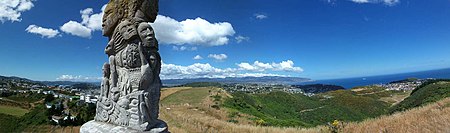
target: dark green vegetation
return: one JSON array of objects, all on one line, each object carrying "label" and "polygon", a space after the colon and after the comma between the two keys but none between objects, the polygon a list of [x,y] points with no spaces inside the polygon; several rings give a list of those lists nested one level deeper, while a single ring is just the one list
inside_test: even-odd
[{"label": "dark green vegetation", "polygon": [[[233,93],[231,98],[226,99],[226,101],[221,105],[256,117],[266,122],[262,125],[279,126],[292,126],[311,127],[319,125],[323,125],[334,120],[347,121],[361,121],[368,118],[372,118],[388,114],[399,111],[402,111],[432,103],[450,96],[450,80],[430,80],[418,87],[409,95],[410,91],[399,91],[387,90],[383,87],[371,86],[360,87],[349,90],[339,90],[326,92],[310,97],[305,96],[301,94],[293,94],[282,92],[274,92],[257,94]],[[408,79],[400,82],[408,82],[416,79]],[[397,105],[395,101],[400,101],[406,97],[408,97]]]},{"label": "dark green vegetation", "polygon": [[420,79],[414,78],[407,78],[407,79],[395,81],[389,82],[392,83],[404,83],[411,82],[419,80]]},{"label": "dark green vegetation", "polygon": [[13,95],[11,95],[7,97],[6,98],[14,101],[28,103],[33,103],[43,99],[45,96],[45,94],[35,93],[16,93]]},{"label": "dark green vegetation", "polygon": [[390,109],[389,112],[392,113],[399,111],[403,111],[417,107],[421,106],[438,101],[447,97],[450,97],[450,80],[432,80],[425,82],[425,83],[414,90],[413,91],[410,96],[401,102]]},{"label": "dark green vegetation", "polygon": [[16,117],[11,115],[1,114],[0,115],[0,128],[2,132],[19,132],[23,130],[29,126],[32,126],[45,124],[49,121],[46,114],[46,110],[44,106],[36,106],[34,109],[24,115],[20,117]]},{"label": "dark green vegetation", "polygon": [[[95,115],[95,104],[77,104],[77,102],[70,102],[67,104],[71,107],[69,112],[74,114],[63,114],[63,105],[64,99],[54,98],[53,95],[48,95],[33,93],[17,93],[3,92],[5,93],[0,93],[2,97],[0,97],[0,132],[21,132],[28,128],[49,125],[56,125],[57,123],[51,120],[52,116],[64,117],[65,116],[77,116],[73,119],[61,120],[58,121],[58,125],[63,126],[79,126],[88,121],[93,119]],[[44,105],[45,103],[49,104],[53,104],[51,108],[47,109]]]},{"label": "dark green vegetation", "polygon": [[283,92],[275,92],[259,94],[234,93],[232,98],[228,99],[224,102],[224,106],[255,116],[265,121],[264,125],[279,126],[293,126],[312,127],[317,125],[321,125],[334,120],[353,121],[359,121],[364,119],[378,116],[386,113],[389,106],[389,104],[370,97],[360,96],[356,95],[354,92],[346,90],[339,90],[312,97],[308,97],[301,94],[291,94]]},{"label": "dark green vegetation", "polygon": [[344,87],[340,86],[333,85],[317,84],[314,84],[310,85],[293,85],[293,87],[299,88],[305,92],[306,93],[322,93],[330,91],[341,90],[345,89]]}]

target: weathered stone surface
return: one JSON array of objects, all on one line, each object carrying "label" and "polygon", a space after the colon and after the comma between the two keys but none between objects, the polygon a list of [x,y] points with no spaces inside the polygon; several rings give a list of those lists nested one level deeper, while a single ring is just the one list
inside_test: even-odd
[{"label": "weathered stone surface", "polygon": [[[162,85],[159,75],[161,68],[161,58],[158,49],[158,42],[155,37],[154,31],[149,23],[154,22],[156,18],[158,10],[158,0],[110,0],[105,10],[103,18],[103,35],[109,38],[105,51],[108,56],[109,62],[104,64],[103,71],[103,78],[101,88],[101,95],[97,104],[95,120],[87,123],[82,126],[81,132],[130,132],[134,131],[139,132],[149,131],[156,132],[162,129],[167,129],[167,125],[162,121],[158,119],[159,109],[160,92]],[[167,130],[161,130],[161,132],[167,132]]]}]

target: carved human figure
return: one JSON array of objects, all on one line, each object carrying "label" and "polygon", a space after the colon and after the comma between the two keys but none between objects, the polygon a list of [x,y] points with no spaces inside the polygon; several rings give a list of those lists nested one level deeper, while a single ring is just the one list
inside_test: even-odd
[{"label": "carved human figure", "polygon": [[106,62],[103,66],[103,76],[101,86],[101,93],[102,97],[101,97],[102,99],[107,98],[108,98],[108,96],[110,88],[110,65],[107,63]]},{"label": "carved human figure", "polygon": [[148,120],[149,124],[150,128],[155,126],[155,124],[158,124],[159,104],[160,92],[161,82],[158,76],[154,76],[157,74],[159,75],[159,71],[155,68],[159,68],[157,67],[156,67],[160,61],[159,53],[156,51],[151,51],[149,55],[149,57],[146,57],[144,53],[144,49],[142,45],[139,45],[141,61],[142,65],[141,66],[141,78],[139,86],[139,90],[143,90],[142,98],[140,98],[144,101],[142,101],[140,107],[142,111],[143,109],[144,114],[144,118]]}]

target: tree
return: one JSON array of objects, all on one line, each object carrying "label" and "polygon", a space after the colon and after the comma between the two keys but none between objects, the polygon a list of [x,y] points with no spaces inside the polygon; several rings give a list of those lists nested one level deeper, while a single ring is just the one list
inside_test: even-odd
[{"label": "tree", "polygon": [[47,94],[45,97],[45,103],[48,103],[54,100],[55,99],[53,95],[51,94]]}]

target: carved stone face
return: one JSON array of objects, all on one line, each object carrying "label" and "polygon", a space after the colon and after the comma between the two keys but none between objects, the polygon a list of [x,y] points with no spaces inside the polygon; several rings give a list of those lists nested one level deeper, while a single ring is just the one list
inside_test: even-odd
[{"label": "carved stone face", "polygon": [[114,44],[113,40],[110,40],[108,43],[108,44],[105,49],[105,53],[108,55],[112,55],[116,53],[113,52],[115,52],[114,50],[114,46],[113,42]]},{"label": "carved stone face", "polygon": [[119,24],[119,31],[125,40],[131,41],[131,39],[134,39],[132,38],[138,35],[136,27],[130,22],[127,20],[123,21]]},{"label": "carved stone face", "polygon": [[149,60],[150,66],[153,70],[156,75],[159,75],[161,66],[161,58],[158,52],[156,51],[151,51],[147,54],[149,54]]},{"label": "carved stone face", "polygon": [[155,36],[154,31],[150,25],[149,23],[144,22],[139,24],[138,29],[139,35],[143,44],[144,47],[150,47],[158,49],[157,44]]},{"label": "carved stone face", "polygon": [[152,56],[151,54],[149,60],[150,58],[150,65],[153,67],[151,68],[156,68],[156,65],[157,57],[154,57],[156,56],[152,54]]},{"label": "carved stone face", "polygon": [[108,4],[106,8],[104,13],[102,22],[103,36],[106,36],[111,37],[113,32],[114,32],[115,26],[116,26],[118,21],[117,14],[114,13],[114,4],[110,4],[112,3]]}]

